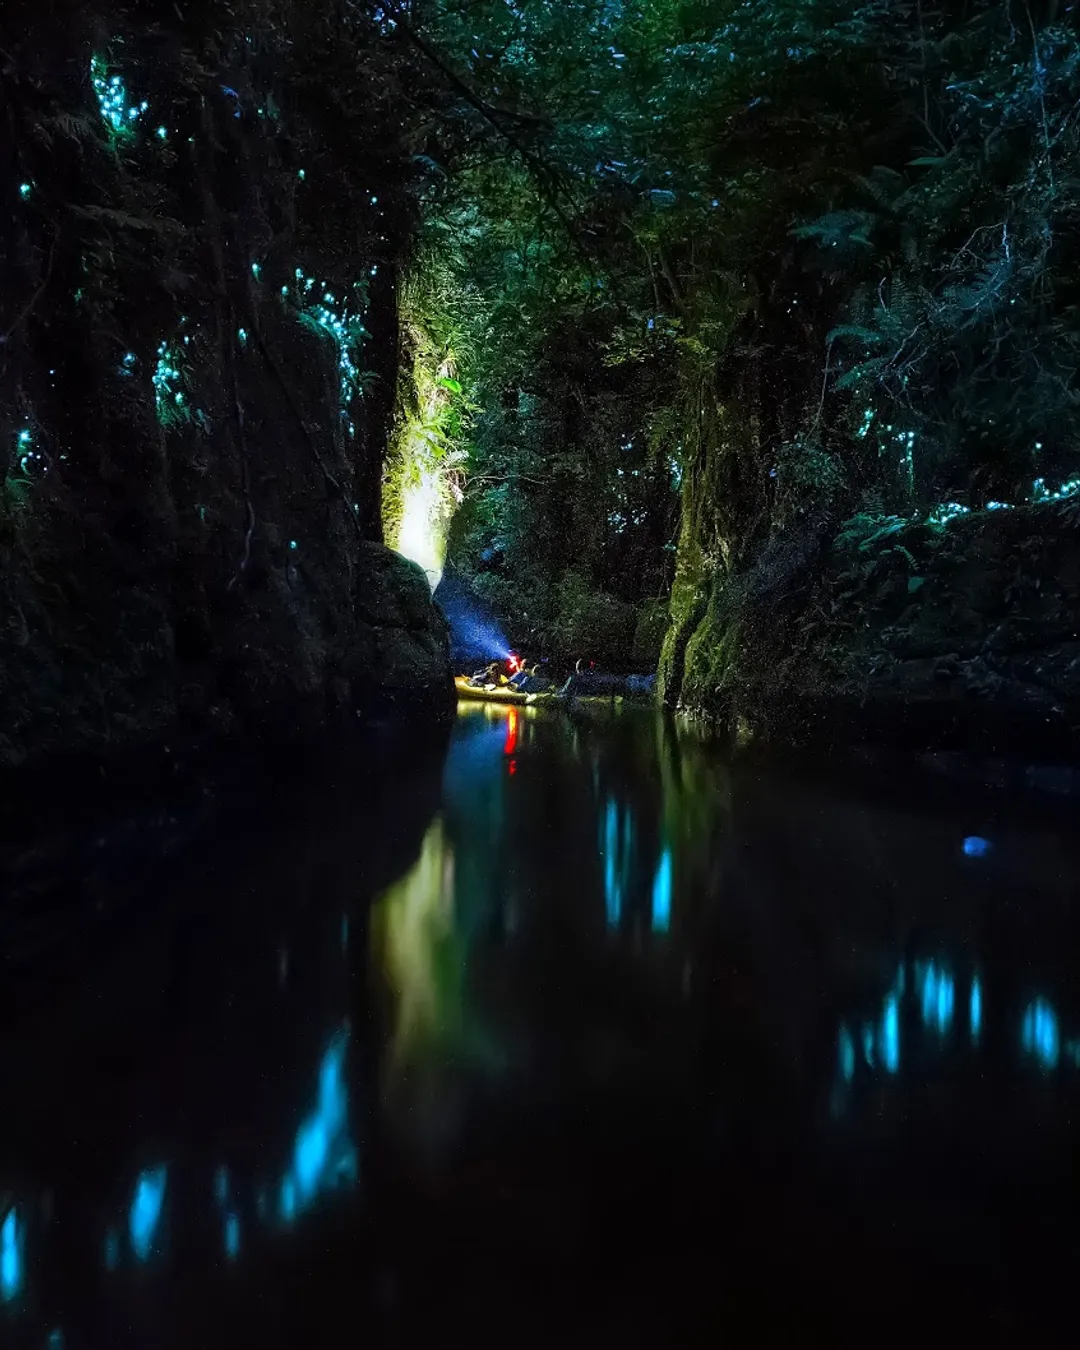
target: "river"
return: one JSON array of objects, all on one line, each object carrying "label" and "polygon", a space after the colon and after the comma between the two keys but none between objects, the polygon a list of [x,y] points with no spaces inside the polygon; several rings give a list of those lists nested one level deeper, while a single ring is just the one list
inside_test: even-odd
[{"label": "river", "polygon": [[1076,1130],[1080,1085],[1077,889],[1080,837],[1065,802],[1051,809],[921,775],[733,764],[704,737],[645,712],[556,714],[479,705],[461,708],[448,751],[356,765],[338,781],[282,783],[274,815],[197,837],[136,877],[134,908],[106,942],[83,940],[39,976],[21,972],[0,1032],[0,1343],[32,1347],[311,1346],[496,1337],[515,1344],[667,1344],[711,1327],[743,1342],[949,1325],[1025,1336],[1066,1309],[1078,1252]]}]

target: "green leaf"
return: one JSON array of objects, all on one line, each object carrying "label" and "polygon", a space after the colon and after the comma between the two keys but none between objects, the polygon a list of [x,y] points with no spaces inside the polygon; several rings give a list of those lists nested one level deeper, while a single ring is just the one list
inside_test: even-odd
[{"label": "green leaf", "polygon": [[456,395],[460,395],[463,391],[462,386],[457,380],[449,377],[440,377],[438,380],[438,385],[443,388]]},{"label": "green leaf", "polygon": [[914,576],[909,578],[907,587],[909,596],[916,594],[921,590],[925,583],[925,577]]}]

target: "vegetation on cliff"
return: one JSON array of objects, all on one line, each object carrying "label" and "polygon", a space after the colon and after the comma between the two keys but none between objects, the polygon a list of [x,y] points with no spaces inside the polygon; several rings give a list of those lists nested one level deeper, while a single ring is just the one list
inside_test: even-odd
[{"label": "vegetation on cliff", "polygon": [[1080,482],[1078,455],[1080,47],[1072,6],[961,0],[388,0],[231,0],[215,16],[133,3],[107,11],[13,0],[1,69],[9,110],[6,189],[8,273],[0,374],[4,482],[0,512],[8,756],[63,723],[91,740],[184,717],[227,724],[241,708],[315,698],[389,658],[367,628],[357,643],[357,595],[388,570],[372,551],[384,537],[437,581],[448,557],[529,649],[659,669],[667,701],[731,715],[791,651],[826,669],[822,642],[845,643],[821,611],[824,580],[853,539],[871,574],[884,557],[904,559],[916,609],[926,581],[904,531],[954,532],[965,515],[1033,509],[1036,533],[1061,533]]},{"label": "vegetation on cliff", "polygon": [[478,411],[467,438],[470,470],[450,549],[454,561],[531,636],[627,652],[628,608],[674,587],[661,671],[667,699],[718,712],[805,627],[811,586],[839,536],[881,541],[911,521],[946,531],[965,514],[1071,499],[1078,487],[1078,232],[1080,123],[1075,102],[1080,51],[1072,6],[960,0],[870,0],[646,0],[453,4],[448,0],[418,9],[412,21],[455,79],[460,112],[476,129],[428,207],[425,243],[451,271],[472,356],[457,374]]},{"label": "vegetation on cliff", "polygon": [[294,721],[302,706],[317,715],[383,683],[435,693],[449,683],[438,615],[417,612],[409,569],[380,554],[382,473],[398,383],[398,280],[412,248],[426,131],[423,72],[372,6],[242,0],[218,7],[38,5],[15,0],[5,6],[0,68],[5,98],[5,293],[0,335],[0,604],[0,683],[4,699],[0,762],[14,762],[49,749],[101,749],[162,736],[175,728],[236,730],[267,715]]}]

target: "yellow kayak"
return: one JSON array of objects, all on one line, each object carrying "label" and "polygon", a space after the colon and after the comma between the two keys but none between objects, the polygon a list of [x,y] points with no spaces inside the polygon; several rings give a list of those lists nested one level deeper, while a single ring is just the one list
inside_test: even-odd
[{"label": "yellow kayak", "polygon": [[517,692],[508,688],[490,689],[470,685],[466,676],[454,677],[458,698],[475,701],[522,705],[529,703],[535,696]]}]

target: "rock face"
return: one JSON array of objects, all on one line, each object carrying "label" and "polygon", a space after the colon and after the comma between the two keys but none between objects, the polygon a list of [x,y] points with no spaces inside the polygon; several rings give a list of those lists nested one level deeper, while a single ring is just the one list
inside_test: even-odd
[{"label": "rock face", "polygon": [[381,546],[380,484],[398,369],[397,275],[412,233],[414,152],[398,114],[397,82],[409,76],[380,51],[370,19],[315,0],[296,27],[246,32],[173,14],[103,20],[91,7],[13,0],[5,73],[11,141],[3,240],[6,304],[0,371],[0,766],[27,763],[56,752],[100,754],[188,734],[303,730],[337,708],[382,718],[388,708],[442,717],[453,708],[445,626],[416,570]]},{"label": "rock face", "polygon": [[1068,754],[1080,751],[1080,537],[1075,506],[1051,504],[962,516],[941,529],[901,522],[843,531],[829,542],[789,543],[790,556],[780,568],[767,548],[744,576],[684,581],[674,632],[682,637],[681,653],[670,635],[665,657],[666,698],[770,740],[793,742],[866,740],[898,743],[913,749],[959,748],[995,752]]}]

